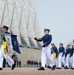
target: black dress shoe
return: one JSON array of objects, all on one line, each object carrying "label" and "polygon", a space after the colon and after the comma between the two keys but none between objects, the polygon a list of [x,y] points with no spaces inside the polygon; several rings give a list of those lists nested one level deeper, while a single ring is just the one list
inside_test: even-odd
[{"label": "black dress shoe", "polygon": [[47,68],[51,69],[50,65],[49,67],[48,65]]},{"label": "black dress shoe", "polygon": [[1,68],[0,68],[1,71],[3,69]]},{"label": "black dress shoe", "polygon": [[74,70],[74,68],[71,67],[72,70]]},{"label": "black dress shoe", "polygon": [[55,70],[56,66],[54,65],[52,68],[52,70]]},{"label": "black dress shoe", "polygon": [[55,68],[58,69],[62,69],[59,67]]},{"label": "black dress shoe", "polygon": [[11,70],[13,70],[16,66],[17,65],[13,64]]},{"label": "black dress shoe", "polygon": [[69,69],[67,66],[63,69]]},{"label": "black dress shoe", "polygon": [[42,67],[41,67],[37,70],[46,70]]}]

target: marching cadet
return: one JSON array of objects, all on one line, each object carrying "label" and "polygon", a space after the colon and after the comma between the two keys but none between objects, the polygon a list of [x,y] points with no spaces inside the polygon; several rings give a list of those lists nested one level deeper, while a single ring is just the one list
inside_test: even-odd
[{"label": "marching cadet", "polygon": [[54,43],[52,43],[51,46],[52,46],[51,51],[54,61],[54,62],[57,68],[58,61],[57,63],[58,54],[58,50]]},{"label": "marching cadet", "polygon": [[51,45],[52,39],[52,35],[49,34],[50,30],[49,29],[45,29],[44,31],[45,35],[41,38],[39,38],[39,39],[35,37],[34,39],[37,41],[43,41],[42,51],[41,56],[41,67],[37,70],[45,70],[46,58],[47,57],[52,64],[52,70],[56,69],[55,68],[54,62],[52,57],[51,54]]},{"label": "marching cadet", "polygon": [[15,64],[11,57],[8,55],[7,50],[7,45],[5,37],[5,34],[10,34],[8,31],[9,28],[7,26],[3,26],[2,29],[3,34],[2,35],[2,45],[0,51],[1,51],[0,56],[0,61],[1,59],[0,63],[1,67],[0,65],[0,70],[2,70],[3,66],[2,68],[3,63],[2,65],[3,61],[4,57],[6,61],[9,65],[10,67],[11,65],[11,69],[12,71],[15,67]]},{"label": "marching cadet", "polygon": [[70,45],[67,45],[67,48],[65,54],[65,69],[69,69],[70,65],[70,57],[73,55],[71,54],[72,48],[71,50]]},{"label": "marching cadet", "polygon": [[[72,46],[71,57],[71,69],[74,70],[74,43]],[[74,40],[73,39],[73,41],[74,41]]]},{"label": "marching cadet", "polygon": [[59,50],[58,61],[58,65],[57,69],[61,69],[62,65],[63,63],[63,66],[65,61],[64,60],[65,48],[64,48],[62,43],[61,42],[59,46]]},{"label": "marching cadet", "polygon": [[[51,51],[52,59],[53,57],[55,65],[57,68],[58,61],[57,63],[58,52],[57,48],[53,42],[51,45],[52,46]],[[52,63],[50,61],[50,64],[46,67],[50,69],[51,69]]]}]

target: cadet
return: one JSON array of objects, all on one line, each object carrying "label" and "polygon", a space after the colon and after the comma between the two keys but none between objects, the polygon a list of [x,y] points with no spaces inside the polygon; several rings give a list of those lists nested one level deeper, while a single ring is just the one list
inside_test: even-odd
[{"label": "cadet", "polygon": [[54,62],[57,68],[58,61],[57,63],[58,53],[58,52],[57,48],[53,42],[51,45],[53,47],[51,48],[52,52],[51,51],[54,61]]},{"label": "cadet", "polygon": [[2,70],[2,67],[3,63],[2,65],[3,61],[3,59],[4,57],[6,61],[9,65],[10,67],[11,65],[11,69],[12,71],[15,67],[14,61],[12,59],[8,54],[6,50],[7,47],[3,45],[6,43],[5,34],[10,34],[8,31],[9,28],[7,26],[3,26],[2,29],[3,34],[2,35],[2,40],[3,46],[2,44],[0,51],[1,51],[0,54],[1,59],[0,57],[1,62],[0,60],[1,67],[0,65],[0,70]]},{"label": "cadet", "polygon": [[64,66],[65,61],[64,61],[65,49],[66,48],[64,48],[62,43],[61,42],[59,46],[59,50],[58,61],[58,68],[56,69],[61,69],[63,63]]},{"label": "cadet", "polygon": [[67,45],[67,48],[65,54],[65,69],[69,69],[70,63],[70,58],[72,55],[71,54],[72,48],[71,50],[70,45]]},{"label": "cadet", "polygon": [[[52,58],[54,59],[55,66],[57,67],[58,62],[57,64],[58,51],[57,48],[53,42],[51,45],[52,46],[51,51]],[[50,61],[50,64],[48,64],[47,68],[51,69],[52,63]]]},{"label": "cadet", "polygon": [[74,45],[72,45],[71,57],[71,69],[74,70]]},{"label": "cadet", "polygon": [[42,51],[41,56],[41,67],[37,70],[45,70],[46,58],[47,57],[52,64],[52,70],[56,69],[55,68],[54,62],[52,57],[51,54],[51,45],[52,39],[52,35],[49,34],[50,30],[49,29],[45,29],[44,31],[45,35],[41,38],[39,38],[39,39],[35,37],[34,39],[37,41],[43,41]]}]

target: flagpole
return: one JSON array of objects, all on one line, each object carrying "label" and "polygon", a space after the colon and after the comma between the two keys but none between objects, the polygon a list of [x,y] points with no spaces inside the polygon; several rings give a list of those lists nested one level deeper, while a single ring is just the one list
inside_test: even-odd
[{"label": "flagpole", "polygon": [[[29,36],[25,36],[17,35],[15,36],[25,38],[34,39],[36,37]],[[10,36],[15,34],[5,34],[3,35]],[[4,34],[2,33],[0,33],[0,34]],[[39,36],[38,38],[40,38]]]},{"label": "flagpole", "polygon": [[[26,38],[35,39],[33,37],[29,36],[23,36],[15,35],[18,37]],[[5,34],[6,36],[10,36],[10,34]]]},{"label": "flagpole", "polygon": [[[19,35],[21,36],[17,35],[15,36],[20,37],[27,38],[34,39],[34,37],[30,36],[23,36]],[[5,34],[6,36],[10,36],[12,34]],[[0,34],[2,34],[1,32]]]}]

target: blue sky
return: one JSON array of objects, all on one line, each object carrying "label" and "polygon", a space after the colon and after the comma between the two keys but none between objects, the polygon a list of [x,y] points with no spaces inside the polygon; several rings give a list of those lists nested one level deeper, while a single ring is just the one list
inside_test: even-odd
[{"label": "blue sky", "polygon": [[35,0],[36,10],[38,17],[41,29],[42,35],[43,33],[43,29],[45,28],[49,28],[51,31],[51,33],[53,37],[53,42],[58,46],[60,42],[64,43],[65,46],[74,39],[74,0]]}]

